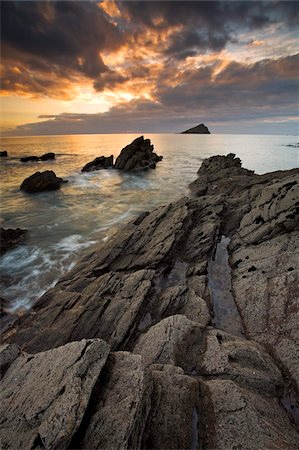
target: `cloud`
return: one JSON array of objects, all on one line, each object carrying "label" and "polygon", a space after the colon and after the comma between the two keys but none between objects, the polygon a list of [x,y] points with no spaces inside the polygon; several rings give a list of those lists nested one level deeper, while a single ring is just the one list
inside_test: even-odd
[{"label": "cloud", "polygon": [[[105,13],[95,2],[85,1],[41,1],[2,1],[1,6],[1,28],[2,60],[5,70],[2,85],[2,89],[25,91],[36,93],[46,92],[48,88],[46,80],[42,81],[45,76],[50,74],[56,78],[78,82],[79,77],[86,77],[95,81],[104,74],[108,80],[107,74],[114,76],[112,72],[103,62],[101,51],[114,51],[123,45],[123,37],[121,31],[109,21]],[[30,76],[36,76],[39,80],[35,83],[27,82]],[[18,74],[11,69],[15,67],[21,68]]]},{"label": "cloud", "polygon": [[13,134],[97,133],[132,132],[158,132],[179,131],[186,126],[202,122],[213,122],[265,120],[275,120],[275,117],[295,117],[297,113],[299,83],[297,78],[299,59],[299,54],[272,60],[267,59],[253,64],[230,63],[214,77],[214,72],[216,64],[196,70],[186,72],[177,86],[169,87],[166,82],[157,89],[155,100],[133,100],[121,104],[104,113],[94,114],[75,114],[45,115],[40,117],[43,121],[20,126],[13,130]]}]

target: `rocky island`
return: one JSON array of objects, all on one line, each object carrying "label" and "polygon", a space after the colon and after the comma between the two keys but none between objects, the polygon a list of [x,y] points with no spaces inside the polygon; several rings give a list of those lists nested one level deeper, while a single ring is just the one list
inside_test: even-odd
[{"label": "rocky island", "polygon": [[181,134],[210,134],[210,132],[208,128],[202,123],[185,131],[181,132]]},{"label": "rocky island", "polygon": [[128,224],[103,246],[99,245],[40,299],[31,311],[23,315],[2,335],[1,360],[1,439],[3,448],[60,449],[221,449],[298,449],[299,335],[298,265],[299,217],[299,169],[257,175],[241,166],[241,160],[230,154],[205,159],[198,173],[198,179],[190,186],[192,194],[173,203],[145,212]]}]

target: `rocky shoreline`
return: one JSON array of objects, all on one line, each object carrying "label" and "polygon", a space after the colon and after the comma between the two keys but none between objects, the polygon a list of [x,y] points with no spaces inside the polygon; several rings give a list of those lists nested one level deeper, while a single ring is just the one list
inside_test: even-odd
[{"label": "rocky shoreline", "polygon": [[[105,246],[98,246],[39,300],[31,312],[21,317],[2,336],[1,358],[2,370],[1,434],[3,448],[174,449],[297,449],[299,440],[298,426],[299,422],[298,396],[299,388],[299,306],[298,291],[299,169],[257,175],[243,168],[239,159],[232,154],[205,159],[198,173],[198,178],[190,187],[193,195],[143,214],[120,230]],[[222,294],[228,307],[216,309]],[[235,321],[241,322],[236,332]],[[219,267],[212,267],[215,259]]]}]

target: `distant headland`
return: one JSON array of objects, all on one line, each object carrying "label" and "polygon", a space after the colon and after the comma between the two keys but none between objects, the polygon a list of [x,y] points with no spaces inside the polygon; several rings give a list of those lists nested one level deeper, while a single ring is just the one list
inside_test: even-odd
[{"label": "distant headland", "polygon": [[210,132],[208,128],[202,123],[198,125],[180,133],[181,134],[210,134]]}]

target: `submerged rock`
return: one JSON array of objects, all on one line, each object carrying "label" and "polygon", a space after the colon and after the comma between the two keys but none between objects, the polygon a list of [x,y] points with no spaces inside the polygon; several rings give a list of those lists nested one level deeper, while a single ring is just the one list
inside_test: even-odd
[{"label": "submerged rock", "polygon": [[185,131],[181,132],[181,134],[210,134],[210,132],[206,126],[202,123]]},{"label": "submerged rock", "polygon": [[0,157],[7,157],[8,156],[8,152],[6,151],[0,151]]},{"label": "submerged rock", "polygon": [[156,163],[162,160],[162,156],[158,156],[157,154],[153,152],[154,147],[149,139],[145,139],[142,135],[136,139],[130,144],[123,148],[120,154],[115,162],[115,167],[116,169],[125,171],[138,170],[154,169],[156,167]]},{"label": "submerged rock", "polygon": [[15,229],[8,229],[0,228],[0,253],[1,255],[10,250],[16,246],[22,243],[26,238],[27,234],[27,230],[24,230],[19,228]]},{"label": "submerged rock", "polygon": [[27,156],[29,157],[24,157],[20,158],[20,161],[23,162],[37,162],[39,159],[39,157],[35,156]]},{"label": "submerged rock", "polygon": [[51,190],[56,190],[60,188],[61,184],[67,182],[67,180],[63,180],[62,178],[58,178],[53,171],[45,171],[43,172],[37,172],[24,180],[20,188],[22,190],[29,193],[33,193]]},{"label": "submerged rock", "polygon": [[41,161],[54,160],[55,158],[55,153],[51,152],[49,153],[47,153],[43,155],[39,158]]},{"label": "submerged rock", "polygon": [[96,158],[92,161],[88,163],[82,168],[81,172],[88,172],[102,169],[106,169],[112,167],[113,165],[113,155],[112,155],[108,157],[102,156]]}]

